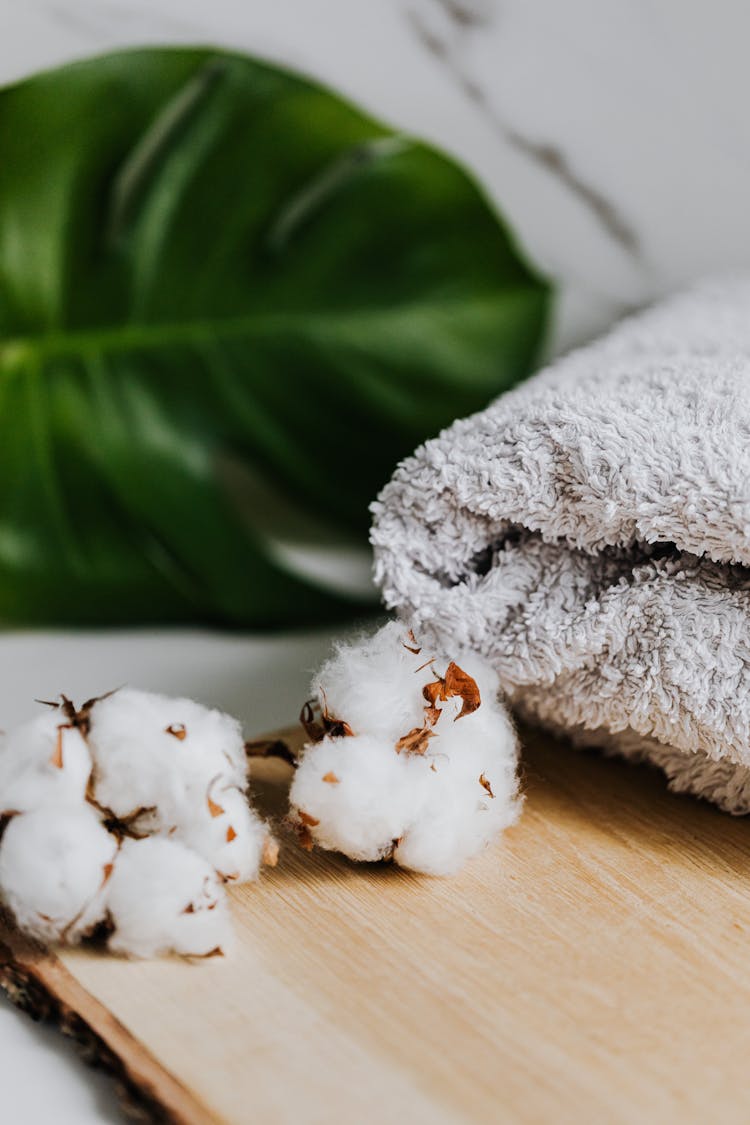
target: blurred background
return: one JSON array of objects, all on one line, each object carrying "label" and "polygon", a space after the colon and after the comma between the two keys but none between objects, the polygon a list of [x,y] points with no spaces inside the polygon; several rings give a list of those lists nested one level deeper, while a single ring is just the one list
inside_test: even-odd
[{"label": "blurred background", "polygon": [[547,0],[349,0],[215,0],[209,6],[190,0],[3,0],[0,75],[4,83],[66,61],[132,44],[217,44],[287,64],[330,85],[378,117],[442,147],[472,169],[511,222],[533,260],[559,282],[562,296],[552,348],[559,351],[604,327],[623,312],[709,271],[747,265],[750,248],[744,236],[750,169],[747,156],[747,79],[744,58],[750,15],[741,0],[719,0],[711,5],[681,0],[569,0],[564,5]]},{"label": "blurred background", "polygon": [[[523,355],[507,379],[499,344],[506,321],[462,336],[452,361],[450,325],[433,352],[414,361],[424,399],[443,408],[404,429],[399,455],[457,414],[478,408],[540,360],[587,340],[630,311],[705,274],[750,266],[747,201],[750,196],[750,154],[746,106],[750,85],[745,59],[750,10],[741,0],[719,0],[711,5],[683,0],[307,0],[12,0],[0,0],[0,84],[14,83],[40,71],[124,47],[173,45],[212,46],[243,52],[310,77],[395,131],[427,141],[459,161],[502,215],[530,270],[531,286],[550,294],[547,328],[537,313],[512,335]],[[34,697],[89,696],[123,683],[193,696],[233,711],[257,734],[294,718],[311,672],[340,631],[375,605],[366,544],[367,503],[376,489],[363,474],[355,533],[348,525],[338,542],[335,517],[324,521],[325,494],[304,511],[319,532],[297,543],[274,525],[263,532],[275,540],[274,559],[305,579],[350,598],[350,612],[323,607],[302,617],[318,631],[295,629],[296,594],[274,593],[280,609],[255,632],[252,613],[224,613],[232,634],[213,628],[210,614],[177,609],[164,615],[190,631],[156,628],[152,599],[145,613],[138,595],[112,615],[83,612],[89,564],[107,537],[107,504],[92,516],[86,474],[76,474],[72,504],[66,449],[79,450],[84,467],[94,463],[92,449],[70,435],[69,396],[55,416],[46,475],[26,452],[37,447],[46,399],[35,403],[36,429],[8,396],[0,406],[0,564],[15,568],[0,597],[15,626],[0,634],[0,727],[27,717]],[[0,1010],[0,1071],[9,1121],[106,1121],[118,1119],[112,1100],[49,1039],[39,1039],[4,1003]],[[57,164],[46,156],[49,115],[16,124],[0,102],[0,237],[0,295],[17,284],[28,256],[22,239],[16,261],[3,219],[24,195],[21,153],[36,161],[35,183],[54,196]],[[248,491],[252,519],[262,509],[301,527],[306,492],[285,483],[284,504],[275,490]],[[22,373],[29,356],[16,339],[51,331],[48,325],[5,326],[0,298],[0,357],[11,374]],[[86,548],[56,568],[58,544],[85,514]],[[317,438],[328,450],[348,425],[335,397]],[[72,117],[54,145],[58,163],[93,122]],[[242,577],[241,566],[223,579],[229,549],[204,552],[200,566],[217,568],[217,589]],[[44,586],[23,585],[25,552],[45,564]],[[487,221],[478,195],[466,212],[479,247]],[[476,377],[471,395],[454,389],[469,354]],[[60,480],[71,521],[60,531],[54,518]],[[429,280],[428,236],[420,246],[420,279]],[[94,104],[100,125],[117,109],[103,98]],[[294,157],[295,136],[279,136],[279,151]],[[366,459],[374,432],[353,435]],[[388,454],[371,479],[384,482],[392,464]],[[457,281],[475,274],[458,255]],[[65,600],[78,568],[83,576],[70,603]],[[205,526],[181,527],[205,544]],[[37,260],[39,286],[54,267]],[[59,627],[64,604],[72,604],[66,630]],[[336,471],[347,486],[352,467],[344,463]],[[52,586],[48,611],[38,599]],[[52,370],[53,394],[63,394]]]},{"label": "blurred background", "polygon": [[[376,599],[369,577],[366,509],[401,457],[455,418],[478,410],[544,360],[588,339],[621,316],[707,273],[741,268],[750,256],[743,234],[749,179],[741,52],[750,18],[740,2],[718,5],[530,0],[278,0],[274,3],[89,0],[5,3],[0,41],[0,81],[7,83],[124,47],[195,46],[244,52],[322,84],[296,91],[295,79],[229,62],[217,80],[211,60],[140,55],[31,80],[0,102],[0,365],[8,372],[5,417],[15,424],[0,444],[0,618],[21,623],[81,625],[176,622],[287,629],[359,617]],[[261,321],[244,335],[221,339],[221,322],[249,312]],[[209,325],[206,339],[164,345],[166,329]],[[412,137],[454,158],[469,178],[414,145]]]}]

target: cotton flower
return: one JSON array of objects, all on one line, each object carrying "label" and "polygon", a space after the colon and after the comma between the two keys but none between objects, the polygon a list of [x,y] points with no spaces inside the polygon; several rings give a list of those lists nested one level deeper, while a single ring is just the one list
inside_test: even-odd
[{"label": "cotton flower", "polygon": [[197,803],[192,812],[183,819],[173,837],[182,841],[209,862],[222,877],[229,881],[245,882],[255,879],[264,860],[264,852],[270,839],[267,826],[250,807],[244,792],[234,787],[225,787],[215,784],[209,787],[207,798]]},{"label": "cotton flower", "polygon": [[48,804],[80,804],[84,798],[92,764],[90,752],[80,732],[68,723],[58,710],[49,710],[9,732],[0,742],[0,812],[22,812]]},{"label": "cotton flower", "polygon": [[219,879],[212,867],[197,854],[178,842],[158,837],[139,840],[125,840],[116,861],[108,890],[107,903],[113,931],[108,943],[111,951],[144,958],[171,953],[200,956],[226,951],[231,941],[231,925],[226,897]]},{"label": "cotton flower", "polygon": [[43,942],[77,942],[103,920],[106,912],[107,886],[117,850],[117,841],[101,824],[97,816],[82,802],[79,807],[65,806],[56,808],[45,807],[14,816],[7,825],[0,844],[0,886],[5,903],[12,910],[20,930]]},{"label": "cotton flower", "polygon": [[415,758],[395,753],[393,742],[363,734],[348,737],[326,738],[317,744],[308,746],[296,773],[290,794],[290,800],[303,842],[314,842],[325,849],[339,851],[356,860],[375,862],[393,853],[394,841],[402,835],[413,814],[414,796],[423,772]]},{"label": "cotton flower", "polygon": [[6,735],[0,743],[0,823],[6,827],[0,843],[0,897],[12,910],[21,929],[44,941],[76,942],[103,921],[111,932],[109,944],[114,951],[142,957],[170,951],[202,956],[226,944],[230,925],[223,882],[255,879],[263,862],[274,864],[277,849],[265,823],[250,806],[246,790],[246,756],[243,735],[236,720],[189,700],[124,689],[75,707],[68,699]]},{"label": "cotton flower", "polygon": [[400,865],[430,874],[452,874],[517,818],[520,805],[516,772],[517,740],[510,720],[498,697],[499,686],[493,669],[471,654],[461,654],[460,662],[423,652],[414,637],[395,621],[360,643],[340,646],[313,680],[314,706],[308,706],[302,717],[311,738],[303,753],[290,793],[291,816],[304,846],[317,845],[362,861],[391,857]]},{"label": "cotton flower", "polygon": [[135,835],[150,835],[160,832],[187,843],[227,879],[244,881],[257,876],[269,830],[250,807],[246,796],[247,770],[244,741],[240,725],[228,715],[193,702],[125,688],[100,701],[92,709],[87,739],[94,763],[91,796],[102,809],[127,823]]},{"label": "cotton flower", "polygon": [[242,732],[236,720],[218,711],[206,708],[191,700],[174,698],[126,688],[105,697],[92,706],[87,740],[94,762],[94,795],[98,803],[120,818],[129,819],[141,811],[156,805],[165,828],[174,820],[180,820],[207,797],[207,790],[215,778],[243,789],[246,783],[246,762]]}]

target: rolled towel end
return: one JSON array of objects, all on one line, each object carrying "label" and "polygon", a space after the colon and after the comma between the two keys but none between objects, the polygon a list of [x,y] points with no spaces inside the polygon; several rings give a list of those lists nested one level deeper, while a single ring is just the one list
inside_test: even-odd
[{"label": "rolled towel end", "polygon": [[750,279],[710,282],[624,322],[604,339],[561,359],[475,416],[459,421],[401,464],[373,507],[374,572],[386,603],[436,646],[449,642],[483,656],[499,674],[511,702],[527,719],[572,738],[659,764],[678,790],[698,793],[734,812],[750,811],[750,549],[747,532],[750,503]]}]

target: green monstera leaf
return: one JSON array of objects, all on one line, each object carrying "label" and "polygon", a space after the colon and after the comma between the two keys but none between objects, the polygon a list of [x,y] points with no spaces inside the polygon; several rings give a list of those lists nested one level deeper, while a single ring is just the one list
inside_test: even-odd
[{"label": "green monstera leaf", "polygon": [[465,173],[435,151],[390,132],[320,86],[249,58],[200,49],[126,51],[63,68],[0,91],[0,619],[31,622],[202,621],[272,627],[322,622],[352,611],[354,603],[298,566],[299,548],[365,543],[369,503],[399,458],[457,416],[473,411],[530,371],[548,312],[548,289],[521,260],[504,228]]}]

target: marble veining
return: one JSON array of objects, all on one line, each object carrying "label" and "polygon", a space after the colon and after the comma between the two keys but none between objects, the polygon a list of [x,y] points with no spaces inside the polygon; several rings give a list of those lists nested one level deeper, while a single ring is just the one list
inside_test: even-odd
[{"label": "marble veining", "polygon": [[[463,68],[449,40],[439,37],[423,20],[417,11],[410,7],[407,12],[410,23],[422,44],[444,64],[450,76],[492,124],[496,132],[507,142],[541,166],[577,196],[594,214],[610,236],[627,252],[636,257],[640,255],[639,239],[636,231],[618,211],[615,205],[596,188],[586,182],[573,170],[566,155],[557,145],[550,142],[536,141],[520,133],[504,120],[496,107],[490,102],[482,85]],[[460,33],[486,26],[486,20],[481,20],[470,9],[438,0]]]}]

